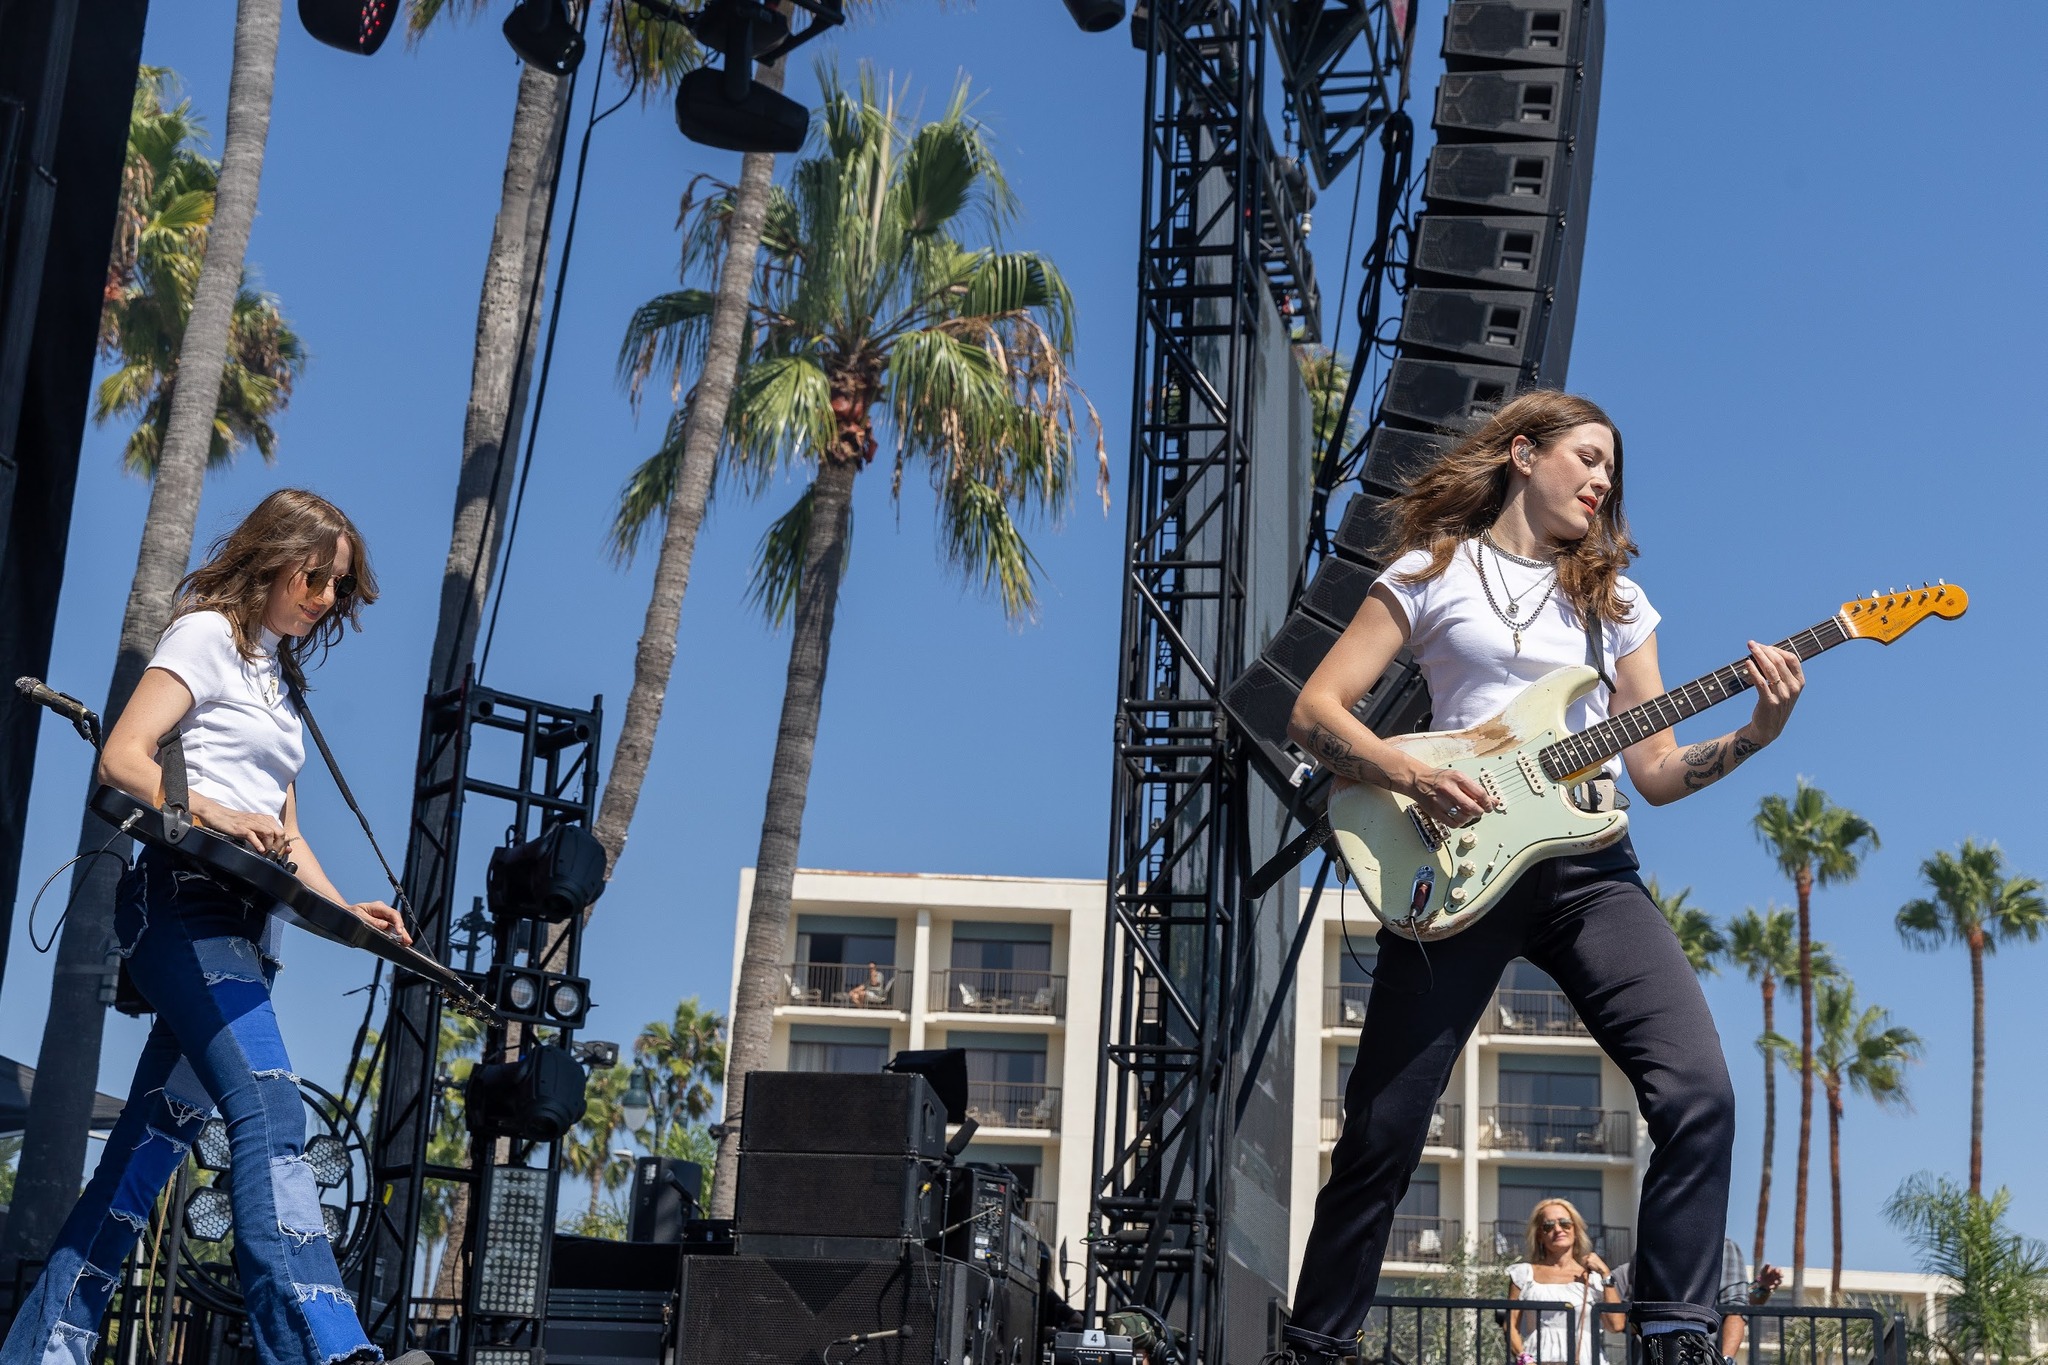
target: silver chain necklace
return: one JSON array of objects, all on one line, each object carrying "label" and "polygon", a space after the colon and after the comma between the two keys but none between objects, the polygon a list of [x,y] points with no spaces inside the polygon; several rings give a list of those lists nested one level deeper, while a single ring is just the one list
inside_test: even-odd
[{"label": "silver chain necklace", "polygon": [[[1558,579],[1556,565],[1550,564],[1546,590],[1529,613],[1526,621],[1520,619],[1520,600],[1534,590],[1537,585],[1533,583],[1518,596],[1509,594],[1504,573],[1502,576],[1502,595],[1508,597],[1509,605],[1505,612],[1495,599],[1485,568],[1483,554],[1475,552],[1474,558],[1487,604],[1504,626],[1510,628],[1516,654],[1521,652],[1523,627],[1536,619],[1556,590]],[[1542,567],[1540,561],[1527,560],[1500,550],[1488,534],[1482,533],[1480,540],[1497,554],[1530,567]]]}]

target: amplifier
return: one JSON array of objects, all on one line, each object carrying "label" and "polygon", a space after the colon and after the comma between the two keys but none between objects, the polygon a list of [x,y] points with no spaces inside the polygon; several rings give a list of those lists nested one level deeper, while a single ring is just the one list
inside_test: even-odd
[{"label": "amplifier", "polygon": [[549,1289],[543,1340],[546,1359],[552,1365],[662,1365],[669,1340],[669,1310],[674,1291],[566,1289]]},{"label": "amplifier", "polygon": [[944,1251],[953,1258],[974,1263],[997,1279],[1005,1275],[1010,1253],[1011,1216],[1018,1206],[1017,1179],[1006,1167],[980,1164],[954,1166],[948,1173],[948,1191],[946,1203]]},{"label": "amplifier", "polygon": [[748,1077],[741,1131],[742,1151],[835,1154],[912,1154],[936,1159],[945,1151],[946,1110],[927,1079],[913,1074],[855,1074],[763,1071]]},{"label": "amplifier", "polygon": [[944,1226],[942,1170],[931,1162],[905,1155],[828,1155],[755,1151],[741,1154],[736,1197],[737,1222],[744,1236],[757,1234],[879,1238],[923,1243],[939,1235]]},{"label": "amplifier", "polygon": [[858,1355],[861,1365],[956,1365],[993,1359],[988,1349],[998,1313],[996,1286],[981,1270],[928,1252],[910,1251],[893,1260],[867,1261],[792,1259],[745,1256],[685,1259],[681,1280],[675,1365],[788,1365],[792,1362],[848,1361]]}]

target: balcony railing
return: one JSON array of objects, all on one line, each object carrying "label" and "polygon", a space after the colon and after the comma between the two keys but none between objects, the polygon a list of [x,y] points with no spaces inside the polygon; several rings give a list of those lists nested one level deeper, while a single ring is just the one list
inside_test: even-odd
[{"label": "balcony railing", "polygon": [[[1439,1102],[1432,1113],[1426,1139],[1427,1146],[1457,1149],[1462,1143],[1462,1105]],[[1343,1116],[1342,1099],[1332,1097],[1322,1100],[1322,1141],[1335,1141],[1341,1131]]]},{"label": "balcony railing", "polygon": [[929,1006],[934,1012],[1021,1015],[1059,1018],[1064,1016],[1066,976],[1042,971],[953,968],[933,972]]},{"label": "balcony railing", "polygon": [[1562,1153],[1586,1155],[1625,1156],[1633,1152],[1633,1125],[1630,1113],[1571,1106],[1503,1105],[1481,1108],[1479,1138],[1481,1147],[1501,1151]]},{"label": "balcony railing", "polygon": [[1439,1262],[1458,1248],[1461,1242],[1461,1226],[1459,1220],[1431,1215],[1408,1215],[1396,1214],[1385,1259],[1394,1261],[1417,1262]]},{"label": "balcony railing", "polygon": [[1503,989],[1495,993],[1491,1022],[1493,1032],[1508,1034],[1588,1037],[1589,1032],[1561,991],[1546,989]]},{"label": "balcony railing", "polygon": [[1371,990],[1371,983],[1342,983],[1326,986],[1323,1020],[1323,1027],[1357,1027],[1364,1023]]},{"label": "balcony railing", "polygon": [[912,971],[885,965],[795,962],[784,967],[789,993],[787,1004],[800,1005],[899,1011],[908,1009]]},{"label": "balcony railing", "polygon": [[1058,1127],[1059,1089],[1049,1085],[1008,1082],[970,1082],[967,1112],[981,1127],[1051,1130]]},{"label": "balcony railing", "polygon": [[[1527,1259],[1525,1220],[1501,1221],[1480,1224],[1479,1257],[1483,1264],[1508,1265]],[[1631,1229],[1591,1224],[1587,1229],[1595,1250],[1609,1266],[1615,1266],[1632,1258],[1633,1242]]]}]

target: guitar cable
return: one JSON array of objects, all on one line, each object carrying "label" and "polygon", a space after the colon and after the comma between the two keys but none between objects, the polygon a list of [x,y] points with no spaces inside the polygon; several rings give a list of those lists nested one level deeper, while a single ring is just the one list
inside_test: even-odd
[{"label": "guitar cable", "polygon": [[28,932],[33,947],[38,954],[47,954],[55,944],[83,883],[75,885],[46,941],[38,941],[35,928],[35,915],[41,899],[55,880],[67,870],[86,860],[106,856],[115,858],[126,872],[131,867],[125,855],[113,851],[113,844],[128,835],[141,818],[142,812],[138,811],[126,818],[123,822],[100,848],[75,855],[58,866],[43,882],[32,901],[28,915]]}]

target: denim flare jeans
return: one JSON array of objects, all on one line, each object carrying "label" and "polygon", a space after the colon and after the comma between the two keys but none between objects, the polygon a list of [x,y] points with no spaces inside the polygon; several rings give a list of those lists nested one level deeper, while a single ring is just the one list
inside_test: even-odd
[{"label": "denim flare jeans", "polygon": [[232,1156],[228,1182],[233,1207],[234,1259],[263,1365],[321,1365],[383,1358],[365,1337],[326,1237],[316,1179],[304,1156],[305,1112],[270,1000],[271,967],[258,951],[266,910],[153,847],[143,852],[117,892],[116,935],[133,981],[157,1013],[125,1105],[96,1170],[50,1251],[41,1279],[22,1305],[0,1352],[0,1365],[89,1365],[98,1347],[98,1331],[124,1260],[144,1230],[153,1203],[216,1108],[224,1115]]}]

